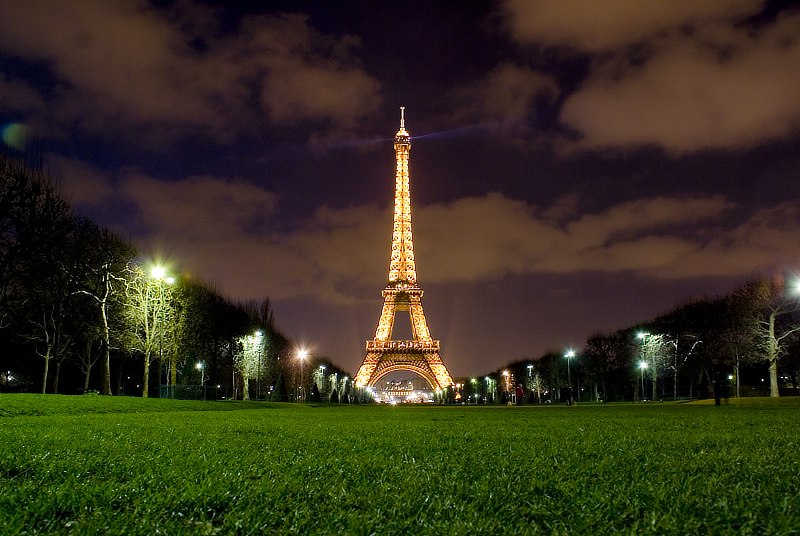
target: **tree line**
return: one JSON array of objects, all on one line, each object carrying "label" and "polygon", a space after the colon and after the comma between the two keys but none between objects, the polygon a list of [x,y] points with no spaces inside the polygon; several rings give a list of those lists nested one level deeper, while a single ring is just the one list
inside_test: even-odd
[{"label": "tree line", "polygon": [[550,351],[537,358],[517,360],[480,378],[462,379],[463,398],[468,401],[508,401],[514,398],[516,385],[522,385],[528,402],[562,402],[567,395],[585,401],[653,400],[714,397],[716,391],[722,390],[735,396],[797,394],[800,386],[800,286],[791,279],[779,275],[772,278],[754,278],[728,294],[716,297],[701,297],[684,303],[648,322],[607,333],[596,333],[587,340],[583,348],[567,351]]},{"label": "tree line", "polygon": [[[311,391],[312,373],[302,378],[306,386],[301,388],[300,364],[290,340],[277,329],[269,298],[244,303],[228,300],[212,285],[182,274],[174,274],[144,258],[133,244],[76,213],[42,169],[0,154],[0,390],[51,393],[97,392],[106,395],[122,395],[291,400],[299,393]],[[337,379],[346,375],[324,358],[310,358],[305,367],[327,371]],[[330,384],[323,376],[317,390]],[[337,385],[339,392],[347,385]]]}]

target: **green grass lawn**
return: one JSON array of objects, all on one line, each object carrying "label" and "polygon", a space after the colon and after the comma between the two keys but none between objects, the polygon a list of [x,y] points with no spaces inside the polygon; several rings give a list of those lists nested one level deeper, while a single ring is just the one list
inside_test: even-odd
[{"label": "green grass lawn", "polygon": [[0,534],[490,534],[799,534],[800,526],[800,399],[761,400],[721,407],[706,404],[580,405],[576,407],[471,407],[313,406],[269,403],[189,402],[127,398],[0,395]]}]

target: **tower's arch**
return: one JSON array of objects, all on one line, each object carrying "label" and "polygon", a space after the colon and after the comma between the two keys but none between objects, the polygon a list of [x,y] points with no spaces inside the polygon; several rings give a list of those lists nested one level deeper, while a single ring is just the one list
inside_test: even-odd
[{"label": "tower's arch", "polygon": [[427,382],[429,387],[435,391],[437,384],[436,378],[425,367],[412,364],[391,363],[376,371],[373,376],[372,381],[367,387],[374,387],[384,378],[395,372],[410,372],[415,374]]}]

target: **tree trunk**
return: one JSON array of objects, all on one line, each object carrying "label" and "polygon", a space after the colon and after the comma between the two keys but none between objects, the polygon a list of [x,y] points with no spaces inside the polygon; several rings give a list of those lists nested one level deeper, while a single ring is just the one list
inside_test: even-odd
[{"label": "tree trunk", "polygon": [[42,394],[46,394],[47,381],[49,370],[50,353],[50,349],[48,346],[46,353],[44,357],[45,363],[43,377]]},{"label": "tree trunk", "polygon": [[235,371],[236,367],[232,366],[232,385],[231,389],[232,393],[232,398],[233,400],[237,400],[237,391],[236,380]]},{"label": "tree trunk", "polygon": [[59,358],[56,362],[56,368],[54,380],[53,389],[54,394],[59,394],[58,390],[59,386],[60,370],[62,362],[63,361]]},{"label": "tree trunk", "polygon": [[177,384],[177,360],[174,356],[170,358],[170,385],[174,388]]},{"label": "tree trunk", "polygon": [[101,304],[101,314],[103,322],[103,332],[102,349],[103,353],[101,365],[101,384],[100,386],[101,394],[111,396],[112,395],[111,386],[110,359],[110,327],[109,329],[105,298]]},{"label": "tree trunk", "polygon": [[146,354],[144,358],[144,371],[143,375],[142,398],[148,398],[149,377],[150,369],[150,356]]},{"label": "tree trunk", "polygon": [[246,375],[242,375],[243,396],[242,400],[249,400],[249,379]]},{"label": "tree trunk", "polygon": [[678,376],[677,365],[674,369],[673,376],[673,401],[677,400],[678,394],[678,390],[677,386],[678,382]]},{"label": "tree trunk", "polygon": [[85,351],[84,356],[85,361],[82,363],[86,365],[85,373],[83,393],[87,393],[89,387],[92,364],[93,363],[92,356],[92,343],[87,339],[85,347]]},{"label": "tree trunk", "polygon": [[779,397],[778,375],[777,358],[770,361],[769,369],[770,377],[770,397]]},{"label": "tree trunk", "polygon": [[110,360],[110,349],[107,343],[104,340],[103,347],[104,356],[101,359],[101,394],[109,396],[112,396],[111,383]]},{"label": "tree trunk", "polygon": [[775,335],[775,321],[777,314],[774,310],[770,315],[768,327],[768,344],[767,348],[768,352],[767,359],[769,363],[770,385],[770,397],[779,397],[778,376],[778,370],[777,366],[778,358],[778,344]]}]

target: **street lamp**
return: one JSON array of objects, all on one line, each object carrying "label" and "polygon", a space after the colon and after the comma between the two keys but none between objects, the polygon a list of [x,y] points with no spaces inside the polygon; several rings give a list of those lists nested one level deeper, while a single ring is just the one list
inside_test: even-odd
[{"label": "street lamp", "polygon": [[304,362],[308,355],[307,349],[302,348],[298,350],[298,358],[300,361],[300,384],[298,388],[298,400],[302,400],[305,399],[304,393],[303,382],[303,366]]},{"label": "street lamp", "polygon": [[[645,348],[647,344],[647,339],[651,335],[648,333],[640,330],[637,334],[637,338],[641,340],[642,342],[640,346],[640,359],[644,362],[646,358],[646,353]],[[652,374],[651,373],[653,386],[652,393],[652,400],[656,399],[657,391],[657,380],[656,376],[657,372],[655,360],[655,352],[652,352],[651,358],[653,362],[654,370]],[[644,387],[642,393],[644,396]]]},{"label": "street lamp", "polygon": [[260,396],[260,385],[261,363],[262,340],[263,334],[261,330],[257,330],[255,333],[255,343],[257,347],[257,383],[256,400],[258,400]]},{"label": "street lamp", "polygon": [[568,366],[568,380],[569,392],[568,390],[569,398],[568,403],[572,403],[572,389],[570,369],[570,364],[571,358],[575,357],[575,351],[571,349],[568,349],[564,356],[567,360]]},{"label": "street lamp", "polygon": [[[175,281],[174,277],[168,276],[166,268],[159,265],[155,265],[150,268],[150,279],[155,282],[157,290],[157,302],[155,296],[153,299],[154,304],[153,317],[153,329],[157,332],[159,348],[158,347],[159,368],[158,381],[160,385],[162,380],[161,373],[164,368],[163,351],[163,346],[165,327],[168,295],[165,291],[165,284],[170,287]],[[170,382],[169,376],[176,375],[174,363],[170,362],[166,368],[168,377],[163,381],[167,385],[174,384],[177,382]],[[148,303],[151,297],[150,284],[148,280],[146,294]],[[161,390],[159,386],[159,396],[161,396]]]},{"label": "street lamp", "polygon": [[642,399],[644,395],[644,372],[647,367],[648,369],[648,364],[644,361],[640,361],[639,366],[641,373],[641,383],[642,389],[640,397],[640,399]]},{"label": "street lamp", "polygon": [[203,399],[205,400],[204,376],[205,364],[203,361],[199,361],[196,365],[196,367],[201,373],[201,382],[200,384],[203,391]]}]

